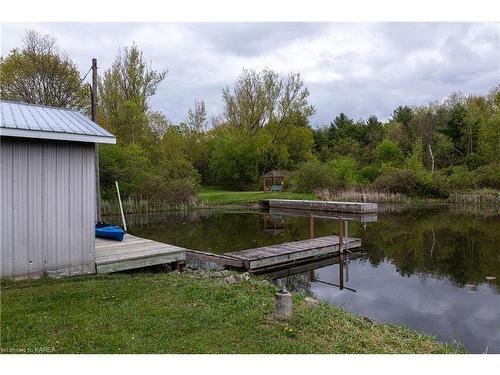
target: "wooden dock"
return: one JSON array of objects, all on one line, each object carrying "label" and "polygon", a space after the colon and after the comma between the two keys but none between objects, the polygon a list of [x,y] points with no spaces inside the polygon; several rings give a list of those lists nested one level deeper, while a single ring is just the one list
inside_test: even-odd
[{"label": "wooden dock", "polygon": [[108,273],[138,268],[162,264],[167,264],[186,260],[186,249],[179,247],[150,240],[126,234],[122,241],[116,241],[99,238],[95,238],[96,273]]},{"label": "wooden dock", "polygon": [[[319,258],[339,254],[339,236],[328,236],[314,239],[284,243],[282,244],[231,252],[222,255],[239,260],[247,270],[258,272],[258,270],[289,264],[296,262],[312,261]],[[348,248],[351,250],[356,249],[361,247],[361,240],[357,238],[348,238]]]},{"label": "wooden dock", "polygon": [[271,208],[269,210],[269,214],[274,215],[291,216],[300,217],[304,217],[308,218],[312,216],[313,217],[318,219],[335,220],[339,220],[339,219],[364,223],[376,222],[378,219],[377,213],[349,213],[343,212],[343,213],[327,211],[323,211],[304,209]]},{"label": "wooden dock", "polygon": [[243,269],[245,268],[242,260],[238,259],[222,254],[218,254],[199,251],[193,250],[187,250],[186,253],[186,261],[196,261],[215,265],[226,268],[230,268]]},{"label": "wooden dock", "polygon": [[345,213],[354,213],[358,214],[375,213],[378,211],[378,207],[376,203],[345,202],[329,201],[299,200],[277,199],[268,199],[266,200],[262,200],[258,203],[264,208],[289,209],[299,209],[308,210],[325,211]]}]

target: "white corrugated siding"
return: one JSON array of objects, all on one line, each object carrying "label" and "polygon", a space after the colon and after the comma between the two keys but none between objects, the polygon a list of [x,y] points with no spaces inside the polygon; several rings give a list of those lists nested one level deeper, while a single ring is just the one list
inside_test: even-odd
[{"label": "white corrugated siding", "polygon": [[46,273],[50,275],[70,275],[95,272],[94,238],[95,192],[94,145],[86,143],[42,141],[1,137],[0,145],[1,168],[0,237],[1,277],[14,277],[33,276]]}]

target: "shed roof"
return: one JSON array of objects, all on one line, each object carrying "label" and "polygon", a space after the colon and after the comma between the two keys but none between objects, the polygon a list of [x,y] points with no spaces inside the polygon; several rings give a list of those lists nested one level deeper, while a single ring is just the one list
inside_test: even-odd
[{"label": "shed roof", "polygon": [[116,144],[116,138],[110,133],[92,121],[76,110],[67,109],[9,101],[0,101],[0,136],[5,136],[57,140],[97,143],[105,143]]},{"label": "shed roof", "polygon": [[271,170],[263,175],[263,177],[284,177],[284,173],[282,171],[278,170]]}]

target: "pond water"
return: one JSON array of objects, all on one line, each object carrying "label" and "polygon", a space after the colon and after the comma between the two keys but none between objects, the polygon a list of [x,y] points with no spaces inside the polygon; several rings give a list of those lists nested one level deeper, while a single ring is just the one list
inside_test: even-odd
[{"label": "pond water", "polygon": [[[282,283],[286,283],[290,289],[313,295],[343,309],[365,316],[375,321],[397,323],[432,334],[444,341],[463,343],[470,353],[500,353],[500,214],[496,212],[483,212],[451,206],[417,207],[382,205],[374,222],[349,222],[349,236],[362,238],[363,251],[349,256],[344,267],[332,260],[294,268],[274,275]],[[139,236],[192,249],[220,253],[310,238],[310,218],[272,214],[255,210],[229,209],[211,209],[143,215],[127,215],[128,232]],[[339,225],[337,220],[315,218],[314,223],[314,237],[338,234]],[[111,222],[120,223],[120,217],[105,218]]]}]

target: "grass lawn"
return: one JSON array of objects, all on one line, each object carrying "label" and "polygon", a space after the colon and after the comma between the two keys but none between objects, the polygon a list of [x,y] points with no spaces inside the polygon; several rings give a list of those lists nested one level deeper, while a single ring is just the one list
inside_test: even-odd
[{"label": "grass lawn", "polygon": [[259,200],[272,198],[279,199],[316,199],[315,195],[311,193],[279,192],[265,193],[262,191],[231,191],[214,188],[203,187],[198,194],[198,198],[200,202],[219,205],[230,204],[245,204],[258,203]]},{"label": "grass lawn", "polygon": [[374,324],[323,303],[312,307],[306,305],[301,295],[294,295],[294,318],[288,323],[278,322],[273,317],[275,287],[263,284],[257,277],[230,285],[221,280],[208,277],[196,278],[191,274],[157,273],[134,273],[66,278],[57,280],[43,279],[32,281],[2,282],[1,305],[1,352],[41,347],[54,348],[55,353],[452,353],[460,350],[451,346],[437,343],[430,337],[399,326],[384,324]]}]

